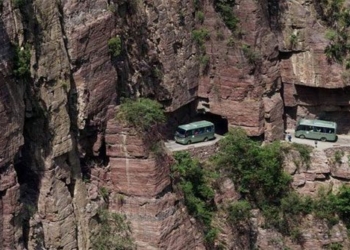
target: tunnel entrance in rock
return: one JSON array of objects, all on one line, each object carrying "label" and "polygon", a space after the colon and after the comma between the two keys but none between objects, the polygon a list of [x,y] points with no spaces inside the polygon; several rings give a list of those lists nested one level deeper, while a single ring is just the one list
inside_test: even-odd
[{"label": "tunnel entrance in rock", "polygon": [[350,111],[349,113],[350,104],[350,87],[339,88],[335,89],[331,89],[298,85],[295,85],[295,95],[298,108],[295,107],[293,111],[295,112],[294,118],[294,122],[301,118],[318,119],[332,121],[337,122],[339,134],[348,134],[350,131]]},{"label": "tunnel entrance in rock", "polygon": [[223,135],[227,133],[228,131],[228,121],[225,117],[215,114],[208,112],[204,112],[206,113],[197,114],[194,119],[194,121],[206,120],[211,122],[214,123],[215,127],[215,132],[220,135]]}]

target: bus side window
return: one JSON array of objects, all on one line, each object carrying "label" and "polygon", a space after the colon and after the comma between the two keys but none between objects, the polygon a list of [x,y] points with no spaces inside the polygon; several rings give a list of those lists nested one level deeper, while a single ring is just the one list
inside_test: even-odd
[{"label": "bus side window", "polygon": [[205,131],[205,129],[204,128],[200,128],[199,130],[199,134],[203,134]]},{"label": "bus side window", "polygon": [[198,135],[199,131],[197,129],[195,130],[194,131],[194,135]]}]

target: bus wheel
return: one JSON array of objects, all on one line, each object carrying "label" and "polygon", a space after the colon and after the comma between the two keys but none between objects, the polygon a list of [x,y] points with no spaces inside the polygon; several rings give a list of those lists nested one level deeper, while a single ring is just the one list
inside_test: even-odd
[{"label": "bus wheel", "polygon": [[326,138],[322,137],[320,140],[323,142],[326,142]]},{"label": "bus wheel", "polygon": [[305,136],[304,135],[300,135],[299,138],[304,139],[305,139]]},{"label": "bus wheel", "polygon": [[206,136],[204,140],[205,142],[209,140],[208,139]]},{"label": "bus wheel", "polygon": [[187,143],[187,145],[191,144],[191,140],[190,139]]}]

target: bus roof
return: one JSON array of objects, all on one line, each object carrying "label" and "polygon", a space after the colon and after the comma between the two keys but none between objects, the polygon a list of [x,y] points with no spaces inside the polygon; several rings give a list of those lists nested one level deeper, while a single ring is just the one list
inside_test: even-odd
[{"label": "bus roof", "polygon": [[204,120],[200,121],[194,122],[187,124],[181,125],[178,127],[185,130],[189,130],[199,128],[211,126],[214,126],[214,124],[208,121]]},{"label": "bus roof", "polygon": [[316,126],[330,128],[336,128],[337,126],[336,122],[320,120],[310,119],[301,119],[298,123],[298,125],[303,125]]}]

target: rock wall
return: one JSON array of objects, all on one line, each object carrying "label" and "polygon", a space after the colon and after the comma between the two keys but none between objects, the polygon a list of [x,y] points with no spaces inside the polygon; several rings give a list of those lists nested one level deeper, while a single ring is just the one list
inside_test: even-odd
[{"label": "rock wall", "polygon": [[[286,107],[292,107],[286,112],[287,118],[287,126],[290,128],[294,127],[295,121],[301,117],[316,118],[336,121],[339,125],[339,132],[346,134],[349,132],[348,125],[348,117],[347,113],[349,108],[347,95],[349,82],[347,78],[347,70],[342,63],[328,57],[325,52],[327,46],[331,44],[331,40],[327,38],[326,34],[336,26],[329,24],[326,19],[319,14],[322,8],[318,2],[301,1],[297,1],[281,3],[280,26],[283,28],[279,34],[279,48],[281,56],[280,71],[284,88],[283,94]],[[344,1],[344,6],[349,5],[348,1]]]},{"label": "rock wall", "polygon": [[[110,158],[109,165],[109,171],[111,179],[110,187],[111,189],[109,205],[111,211],[121,212],[126,215],[131,224],[131,229],[137,245],[140,249],[176,249],[193,248],[204,249],[201,235],[192,222],[187,214],[183,205],[179,200],[180,197],[173,192],[171,184],[170,173],[170,165],[173,161],[165,152],[156,154],[152,153],[146,145],[148,145],[133,128],[122,126],[114,119],[108,121],[107,125],[106,134],[107,154]],[[151,140],[156,143],[157,136],[152,136]]]},{"label": "rock wall", "polygon": [[264,4],[253,1],[237,1],[233,9],[235,15],[240,20],[237,28],[234,32],[227,28],[221,18],[219,13],[215,11],[214,6],[208,3],[204,6],[203,10],[205,17],[203,25],[210,32],[210,39],[205,43],[207,53],[210,58],[209,70],[201,75],[199,87],[199,96],[208,107],[208,111],[226,117],[230,126],[240,126],[246,129],[251,136],[259,136],[265,133],[266,140],[282,138],[283,128],[283,102],[280,94],[281,84],[278,56],[278,41],[276,36],[269,27],[269,23]]}]

